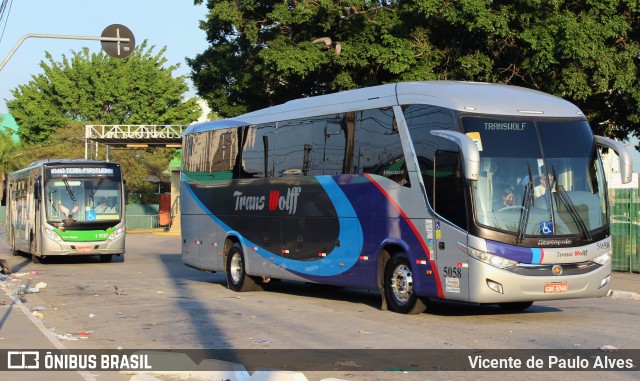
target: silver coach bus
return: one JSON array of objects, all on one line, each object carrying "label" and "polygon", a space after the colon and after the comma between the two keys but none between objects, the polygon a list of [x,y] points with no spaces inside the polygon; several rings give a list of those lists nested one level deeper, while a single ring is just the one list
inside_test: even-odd
[{"label": "silver coach bus", "polygon": [[275,279],[281,279],[380,290],[384,307],[402,313],[420,313],[431,299],[497,304],[509,310],[525,310],[535,301],[603,296],[608,292],[611,269],[611,245],[607,188],[598,146],[605,146],[619,153],[623,183],[631,180],[631,160],[622,143],[594,135],[583,113],[573,104],[548,94],[514,86],[448,81],[391,84],[296,100],[226,120],[194,124],[184,133],[181,203],[184,264],[206,271],[225,271],[230,289],[246,292]]}]

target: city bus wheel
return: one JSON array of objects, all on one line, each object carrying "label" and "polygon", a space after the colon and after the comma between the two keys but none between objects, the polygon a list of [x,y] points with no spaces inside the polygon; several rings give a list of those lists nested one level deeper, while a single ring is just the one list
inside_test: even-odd
[{"label": "city bus wheel", "polygon": [[103,254],[99,256],[100,262],[104,263],[108,263],[112,261],[112,254]]},{"label": "city bus wheel", "polygon": [[248,276],[245,271],[244,260],[244,256],[240,246],[237,242],[230,250],[227,256],[227,264],[226,269],[228,285],[231,290],[238,292],[245,292],[250,291],[256,288],[256,284],[253,278]]},{"label": "city bus wheel", "polygon": [[519,302],[503,303],[499,304],[500,308],[504,311],[511,312],[518,312],[523,311],[530,307],[533,303],[533,301],[528,301],[530,302]]},{"label": "city bus wheel", "polygon": [[390,309],[395,312],[406,314],[416,314],[424,312],[426,308],[425,302],[413,292],[413,285],[414,279],[409,260],[403,252],[392,257],[386,264],[384,274],[384,286],[385,298]]}]

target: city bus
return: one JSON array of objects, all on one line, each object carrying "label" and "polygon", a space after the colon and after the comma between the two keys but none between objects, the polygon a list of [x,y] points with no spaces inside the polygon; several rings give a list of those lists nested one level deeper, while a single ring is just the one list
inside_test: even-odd
[{"label": "city bus", "polygon": [[430,301],[445,300],[498,305],[506,310],[521,311],[536,301],[604,296],[609,290],[612,254],[606,181],[599,147],[619,153],[622,182],[631,181],[631,157],[620,142],[594,135],[584,114],[573,104],[546,93],[509,85],[448,81],[427,81],[384,85],[295,100],[234,118],[190,125],[183,135],[181,187],[182,256],[184,264],[207,272],[225,271],[229,289],[248,292],[276,279],[377,290],[382,298],[382,308],[405,314],[422,313]]},{"label": "city bus", "polygon": [[15,255],[22,253],[30,254],[33,262],[39,263],[51,256],[98,255],[101,262],[111,262],[113,255],[123,255],[125,251],[125,222],[122,175],[120,165],[116,163],[103,161],[64,159],[57,160],[49,159],[32,163],[26,168],[19,170],[8,175],[6,206],[7,239],[10,247]]}]

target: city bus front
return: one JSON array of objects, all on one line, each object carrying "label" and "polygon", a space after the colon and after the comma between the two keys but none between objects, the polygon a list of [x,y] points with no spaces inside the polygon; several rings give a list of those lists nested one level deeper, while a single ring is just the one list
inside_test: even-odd
[{"label": "city bus front", "polygon": [[478,303],[504,303],[508,305],[527,307],[532,301],[541,300],[605,296],[608,292],[611,269],[611,248],[606,181],[595,138],[585,119],[467,116],[460,119],[464,134],[475,142],[480,157],[477,180],[467,182],[470,186],[469,234],[467,243],[459,243],[459,248],[467,254],[469,263],[469,300]]},{"label": "city bus front", "polygon": [[90,165],[86,164],[81,165],[72,163],[45,165],[42,184],[42,199],[43,213],[41,255],[99,255],[102,261],[110,261],[112,255],[124,254],[125,233],[123,191],[120,167],[117,163],[98,162]]}]

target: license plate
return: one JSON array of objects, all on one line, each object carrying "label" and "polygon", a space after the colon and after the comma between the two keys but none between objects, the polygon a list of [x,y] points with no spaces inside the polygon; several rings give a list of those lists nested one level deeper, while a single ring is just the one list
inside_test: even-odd
[{"label": "license plate", "polygon": [[90,252],[92,252],[92,247],[88,246],[86,247],[77,247],[77,252],[85,253]]},{"label": "license plate", "polygon": [[568,283],[566,282],[561,282],[557,283],[546,283],[545,286],[544,292],[547,293],[558,293],[567,292],[568,290]]}]

